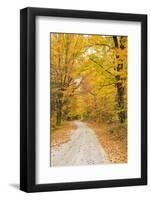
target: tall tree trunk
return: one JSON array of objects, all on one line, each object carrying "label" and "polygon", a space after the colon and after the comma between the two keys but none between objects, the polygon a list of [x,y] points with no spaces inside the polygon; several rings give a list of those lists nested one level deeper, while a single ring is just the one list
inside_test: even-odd
[{"label": "tall tree trunk", "polygon": [[57,110],[56,117],[56,126],[61,126],[62,118],[62,111],[63,103],[62,102],[63,94],[60,90],[57,95],[56,104],[56,112]]},{"label": "tall tree trunk", "polygon": [[[124,97],[125,89],[122,83],[123,82],[120,82],[122,79],[120,75],[118,75],[115,77],[117,82],[116,84],[117,92],[117,106],[119,111],[118,112],[118,117],[120,122],[123,123],[125,121],[126,117],[126,113],[124,109]],[[116,48],[124,49],[124,47],[120,41],[120,45],[118,45],[118,41],[117,36],[113,36],[113,39],[115,47]],[[119,72],[123,70],[123,64],[118,64],[116,68],[117,71]],[[117,60],[119,57],[118,53],[116,56]]]},{"label": "tall tree trunk", "polygon": [[61,107],[56,108],[59,109],[57,111],[56,122],[56,126],[61,126],[61,123],[62,119],[61,121],[62,117],[62,111]]},{"label": "tall tree trunk", "polygon": [[[117,105],[119,110],[118,115],[119,120],[122,124],[125,120],[126,118],[126,112],[124,110],[124,97],[125,89],[123,85],[121,85],[123,84],[119,82],[116,84],[117,92]],[[121,80],[120,76],[116,76],[116,80],[118,81]]]}]

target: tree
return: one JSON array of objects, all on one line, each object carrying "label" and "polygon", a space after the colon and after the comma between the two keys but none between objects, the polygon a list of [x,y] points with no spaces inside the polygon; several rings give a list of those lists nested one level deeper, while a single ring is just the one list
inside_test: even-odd
[{"label": "tree", "polygon": [[83,43],[83,39],[82,37],[78,35],[68,34],[51,34],[51,87],[51,101],[53,102],[51,108],[52,116],[56,114],[56,125],[60,127],[62,119],[63,114],[62,111],[63,111],[63,107],[69,103],[70,99],[69,97],[71,97],[74,92],[79,86],[80,82],[76,82],[78,81],[73,77],[73,73],[74,69],[77,64],[78,59],[80,55],[81,50]]},{"label": "tree", "polygon": [[127,112],[126,112],[124,99],[125,89],[123,82],[124,78],[122,77],[122,73],[124,65],[124,58],[122,56],[122,52],[124,52],[126,47],[125,44],[125,43],[127,44],[126,37],[122,36],[119,38],[119,42],[117,36],[113,36],[114,43],[116,51],[116,58],[118,61],[117,65],[115,69],[118,72],[116,76],[115,76],[117,81],[116,85],[117,91],[117,105],[119,110],[118,115],[120,121],[122,124],[125,120],[127,116]]}]

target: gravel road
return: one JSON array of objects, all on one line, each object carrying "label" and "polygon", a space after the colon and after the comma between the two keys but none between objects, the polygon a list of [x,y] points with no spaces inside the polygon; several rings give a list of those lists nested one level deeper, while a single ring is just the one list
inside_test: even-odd
[{"label": "gravel road", "polygon": [[88,127],[84,122],[79,121],[75,121],[72,123],[76,123],[77,129],[73,131],[72,131],[70,139],[68,142],[58,147],[53,147],[51,150],[51,166],[60,166],[85,165],[102,164],[109,163],[106,156],[105,152],[99,142],[93,130]]}]

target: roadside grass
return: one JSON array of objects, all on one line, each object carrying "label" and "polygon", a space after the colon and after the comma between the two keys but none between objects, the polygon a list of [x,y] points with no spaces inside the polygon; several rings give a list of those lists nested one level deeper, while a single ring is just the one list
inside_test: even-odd
[{"label": "roadside grass", "polygon": [[76,125],[72,122],[64,122],[62,125],[62,126],[54,128],[51,129],[50,136],[50,146],[52,147],[56,146],[60,146],[60,145],[69,141],[72,130],[76,129]]},{"label": "roadside grass", "polygon": [[127,141],[127,127],[124,123],[123,125],[117,124],[119,125],[111,124],[104,124],[93,122],[87,122],[87,124],[90,128],[94,130],[96,134],[99,141],[108,155],[108,159],[113,163],[127,163],[128,158]]}]

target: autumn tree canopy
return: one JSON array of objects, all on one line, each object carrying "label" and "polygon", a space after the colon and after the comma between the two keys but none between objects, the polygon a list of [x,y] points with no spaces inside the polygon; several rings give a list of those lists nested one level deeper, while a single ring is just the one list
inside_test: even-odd
[{"label": "autumn tree canopy", "polygon": [[73,34],[51,33],[50,36],[50,76],[50,84],[51,92],[50,90],[51,102],[51,120],[52,126],[60,126],[63,121],[79,119],[80,120],[94,120],[100,122],[105,121],[108,123],[115,121],[119,123],[126,123],[127,119],[127,36],[114,36],[92,35]]}]

